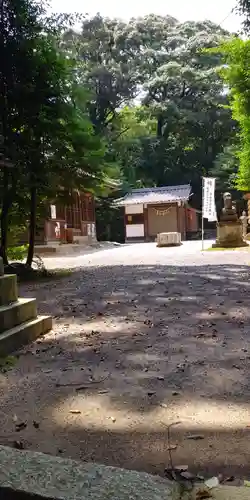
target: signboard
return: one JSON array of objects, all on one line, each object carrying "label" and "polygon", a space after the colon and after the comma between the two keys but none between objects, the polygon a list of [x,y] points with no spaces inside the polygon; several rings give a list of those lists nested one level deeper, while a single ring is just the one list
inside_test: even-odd
[{"label": "signboard", "polygon": [[54,205],[50,205],[51,219],[56,219],[56,206]]},{"label": "signboard", "polygon": [[208,221],[212,222],[213,221],[217,221],[217,215],[215,201],[215,178],[205,178],[204,176],[203,181],[203,194],[202,213],[202,217],[208,219]]}]

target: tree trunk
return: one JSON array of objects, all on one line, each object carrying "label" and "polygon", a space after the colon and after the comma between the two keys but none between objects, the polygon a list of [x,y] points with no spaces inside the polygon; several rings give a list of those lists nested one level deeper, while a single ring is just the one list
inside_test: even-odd
[{"label": "tree trunk", "polygon": [[3,201],[2,205],[1,218],[1,237],[0,256],[2,257],[4,265],[8,265],[7,250],[7,243],[8,223],[8,217],[9,207],[7,202],[6,204],[6,197]]},{"label": "tree trunk", "polygon": [[158,138],[162,137],[162,130],[163,124],[163,120],[162,116],[159,116],[157,120],[157,136]]},{"label": "tree trunk", "polygon": [[8,185],[9,177],[9,173],[7,167],[4,167],[3,178],[3,197],[2,204],[0,221],[1,225],[1,234],[0,255],[3,260],[4,265],[8,265],[7,250],[7,244],[8,224],[8,218],[9,210],[11,206],[12,202],[12,194],[9,188],[9,183]]},{"label": "tree trunk", "polygon": [[31,267],[32,265],[34,254],[35,239],[36,225],[36,220],[37,198],[37,191],[35,186],[31,186],[30,195],[30,213],[29,234],[29,242],[28,253],[26,263],[27,266]]}]

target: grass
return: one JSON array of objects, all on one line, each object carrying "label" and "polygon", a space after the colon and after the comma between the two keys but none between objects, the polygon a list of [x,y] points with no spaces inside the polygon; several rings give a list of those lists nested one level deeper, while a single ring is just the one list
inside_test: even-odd
[{"label": "grass", "polygon": [[50,270],[44,269],[43,271],[37,270],[33,271],[30,275],[26,277],[24,276],[22,280],[23,281],[31,281],[35,282],[38,281],[46,281],[62,279],[68,277],[74,272],[70,269],[62,269]]},{"label": "grass", "polygon": [[211,247],[204,250],[205,251],[234,251],[238,251],[243,249],[249,251],[250,248],[243,246],[245,247],[229,247],[231,248],[225,247]]},{"label": "grass", "polygon": [[53,281],[67,277],[71,275],[73,271],[70,269],[62,269],[48,270],[42,265],[34,269],[26,266],[25,264],[18,262],[5,266],[4,270],[5,274],[17,274],[17,279],[19,283],[30,282],[36,282]]}]

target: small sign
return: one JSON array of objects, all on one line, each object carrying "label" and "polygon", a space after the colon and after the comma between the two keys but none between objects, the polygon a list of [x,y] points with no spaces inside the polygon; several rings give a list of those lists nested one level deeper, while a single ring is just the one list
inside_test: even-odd
[{"label": "small sign", "polygon": [[51,217],[51,219],[56,219],[56,205],[50,205]]}]

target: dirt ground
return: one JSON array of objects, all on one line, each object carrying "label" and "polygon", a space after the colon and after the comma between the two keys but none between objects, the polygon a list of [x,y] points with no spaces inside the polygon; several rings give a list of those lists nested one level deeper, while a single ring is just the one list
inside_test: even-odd
[{"label": "dirt ground", "polygon": [[171,454],[175,465],[188,464],[190,471],[208,475],[221,473],[250,478],[250,375],[249,316],[249,256],[240,252],[209,252],[202,254],[195,251],[155,249],[155,245],[135,246],[117,249],[91,257],[69,277],[54,282],[21,286],[22,296],[37,296],[40,312],[53,314],[55,330],[20,352],[15,368],[0,376],[0,444],[22,446],[26,448],[87,461],[93,461],[161,474],[169,464],[168,425],[179,422],[171,428]]}]

